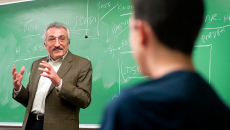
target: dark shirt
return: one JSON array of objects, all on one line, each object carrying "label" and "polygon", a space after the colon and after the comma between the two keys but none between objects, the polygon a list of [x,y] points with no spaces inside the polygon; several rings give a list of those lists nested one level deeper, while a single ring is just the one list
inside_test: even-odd
[{"label": "dark shirt", "polygon": [[159,79],[150,81],[130,88],[123,91],[119,97],[112,101],[110,105],[107,108],[104,114],[104,118],[102,123],[101,130],[161,130],[179,130],[177,129],[186,130],[190,129],[215,130],[230,130],[230,111],[228,107],[221,101],[213,90],[207,82],[198,74],[194,72],[182,71],[177,71],[166,75]]}]

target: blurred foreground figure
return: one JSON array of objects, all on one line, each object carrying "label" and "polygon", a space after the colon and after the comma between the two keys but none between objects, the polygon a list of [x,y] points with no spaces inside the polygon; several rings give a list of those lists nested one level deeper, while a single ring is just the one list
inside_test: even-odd
[{"label": "blurred foreground figure", "polygon": [[134,56],[140,68],[143,75],[151,77],[154,80],[138,85],[132,87],[122,92],[120,96],[114,100],[112,102],[106,109],[103,120],[101,130],[173,130],[203,129],[208,130],[230,130],[230,110],[219,98],[212,88],[194,69],[192,61],[192,54],[193,46],[203,22],[204,6],[202,0],[133,0],[134,9],[131,23],[130,24],[130,37],[132,40],[132,49],[134,52]]}]

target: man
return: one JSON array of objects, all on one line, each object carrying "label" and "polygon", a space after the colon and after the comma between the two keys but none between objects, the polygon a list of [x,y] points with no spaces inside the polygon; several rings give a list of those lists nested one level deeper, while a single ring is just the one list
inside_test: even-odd
[{"label": "man", "polygon": [[105,112],[101,130],[158,130],[186,130],[191,129],[220,130],[230,130],[230,109],[224,105],[210,86],[199,74],[195,72],[192,62],[192,52],[194,44],[203,21],[203,15],[204,9],[202,0],[133,0],[134,9],[132,21],[130,25],[130,35],[132,39],[132,49],[134,52],[134,56],[140,68],[143,75],[156,79],[130,88],[126,90],[116,99],[109,105]]},{"label": "man", "polygon": [[38,60],[34,61],[31,67],[31,73],[27,87],[25,88],[21,83],[25,69],[23,66],[20,73],[17,72],[14,64],[12,72],[14,87],[13,94],[13,98],[27,108],[26,110],[22,129],[31,130],[75,130],[79,130],[79,114],[80,108],[84,108],[88,107],[91,101],[92,73],[92,69],[91,62],[86,59],[80,57],[72,54],[68,49],[70,42],[70,32],[68,27],[63,24],[58,22],[51,23],[45,30],[43,37],[45,47],[49,53],[48,57],[45,57]]}]

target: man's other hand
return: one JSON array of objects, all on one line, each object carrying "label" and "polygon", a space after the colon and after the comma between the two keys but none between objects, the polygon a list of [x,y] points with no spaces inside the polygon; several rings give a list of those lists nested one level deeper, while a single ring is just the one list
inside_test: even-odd
[{"label": "man's other hand", "polygon": [[51,82],[57,86],[59,86],[61,83],[61,79],[57,74],[50,64],[44,61],[43,60],[41,64],[40,62],[40,65],[45,67],[46,68],[48,69],[40,68],[37,69],[39,70],[47,73],[45,74],[43,74],[43,73],[39,75],[49,78],[51,81]]},{"label": "man's other hand", "polygon": [[14,88],[17,92],[19,90],[21,86],[21,82],[23,78],[23,74],[25,70],[25,69],[24,65],[21,69],[21,71],[19,74],[17,71],[15,65],[13,65],[12,74],[14,86]]}]

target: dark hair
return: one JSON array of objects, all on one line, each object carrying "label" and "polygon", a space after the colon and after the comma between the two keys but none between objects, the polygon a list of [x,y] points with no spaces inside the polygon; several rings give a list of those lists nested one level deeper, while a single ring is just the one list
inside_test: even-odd
[{"label": "dark hair", "polygon": [[198,35],[198,34],[203,22],[204,9],[204,5],[202,0],[131,0],[133,1],[135,18],[138,19],[144,20],[148,22],[158,38],[163,44],[172,49],[175,49],[189,55],[191,54],[193,49],[194,43]]}]

